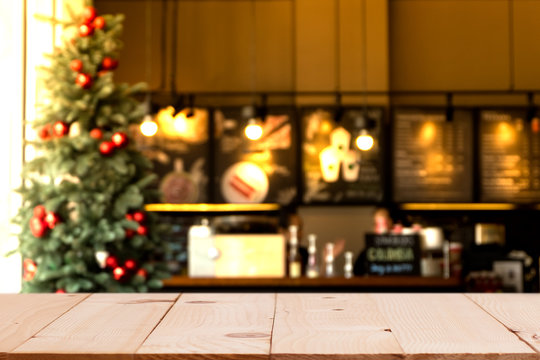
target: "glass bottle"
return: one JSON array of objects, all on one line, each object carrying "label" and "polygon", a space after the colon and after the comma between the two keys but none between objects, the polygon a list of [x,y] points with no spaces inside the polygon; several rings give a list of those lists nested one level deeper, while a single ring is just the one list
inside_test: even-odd
[{"label": "glass bottle", "polygon": [[301,275],[301,268],[302,264],[301,257],[300,253],[298,251],[298,247],[297,226],[292,224],[289,228],[290,237],[289,240],[289,248],[287,265],[288,267],[288,276],[291,278],[299,278]]},{"label": "glass bottle", "polygon": [[345,258],[344,273],[344,277],[348,279],[353,277],[354,276],[353,271],[353,253],[350,251],[348,251],[344,253]]},{"label": "glass bottle", "polygon": [[325,277],[332,277],[335,275],[334,270],[334,256],[333,252],[334,248],[334,244],[330,242],[326,243],[325,250]]},{"label": "glass bottle", "polygon": [[319,269],[317,261],[316,244],[316,234],[308,234],[308,241],[309,242],[308,249],[308,262],[307,267],[306,274],[308,278],[317,278],[319,275]]}]

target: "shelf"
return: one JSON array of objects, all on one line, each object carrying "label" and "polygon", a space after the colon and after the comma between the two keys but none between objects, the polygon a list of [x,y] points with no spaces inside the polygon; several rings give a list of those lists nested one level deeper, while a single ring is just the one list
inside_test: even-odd
[{"label": "shelf", "polygon": [[164,287],[172,287],[196,289],[201,290],[205,288],[221,289],[234,288],[274,288],[287,289],[316,288],[335,289],[339,288],[343,289],[364,288],[398,288],[402,289],[412,288],[419,289],[419,288],[444,290],[445,289],[456,289],[460,288],[462,284],[460,279],[454,278],[447,279],[434,277],[404,276],[360,276],[347,279],[343,277],[327,278],[300,278],[296,279],[286,278],[192,278],[184,276],[175,276],[164,281]]},{"label": "shelf", "polygon": [[145,211],[162,212],[198,212],[202,213],[211,212],[222,213],[233,212],[259,212],[276,211],[280,210],[279,204],[268,203],[260,204],[210,204],[206,203],[192,204],[181,204],[160,203],[150,204],[145,205]]},{"label": "shelf", "polygon": [[462,210],[469,211],[500,210],[512,210],[516,209],[516,204],[500,203],[405,203],[400,205],[401,209],[406,210],[430,210],[451,211]]}]

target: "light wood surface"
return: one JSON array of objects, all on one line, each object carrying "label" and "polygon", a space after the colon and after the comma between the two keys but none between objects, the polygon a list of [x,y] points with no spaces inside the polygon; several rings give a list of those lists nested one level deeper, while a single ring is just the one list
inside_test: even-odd
[{"label": "light wood surface", "polygon": [[148,338],[137,353],[137,359],[160,359],[153,354],[169,354],[166,359],[222,359],[226,358],[241,359],[268,359],[274,314],[275,294],[270,293],[258,294],[224,294],[183,294],[167,316]]},{"label": "light wood surface", "polygon": [[276,315],[272,341],[272,358],[277,359],[297,359],[308,353],[310,359],[357,359],[359,354],[379,354],[376,359],[394,359],[399,357],[394,355],[404,353],[389,328],[389,324],[382,313],[378,310],[375,302],[366,294],[337,294],[321,293],[319,294],[278,294],[276,308]]},{"label": "light wood surface", "polygon": [[18,346],[22,344],[43,328],[88,296],[87,294],[68,295],[46,294],[4,294],[0,296],[0,359],[6,358],[6,353],[12,351]]},{"label": "light wood surface", "polygon": [[47,360],[121,360],[125,359],[148,360],[372,360],[533,360],[539,360],[540,294],[440,294],[322,293],[264,293],[103,294],[83,295],[37,294],[0,294],[0,359]]},{"label": "light wood surface", "polygon": [[87,298],[76,307],[60,317],[11,353],[9,359],[87,359],[93,358],[92,355],[99,354],[101,359],[131,359],[134,353],[173,304],[179,294],[94,294]]},{"label": "light wood surface", "polygon": [[466,295],[488,312],[511,331],[517,335],[535,349],[540,352],[540,298],[537,294],[471,294]]},{"label": "light wood surface", "polygon": [[[408,355],[407,359],[442,359],[455,358],[458,354],[464,358],[471,359],[538,359],[537,353],[506,329],[496,320],[461,294],[373,294],[379,310],[385,315],[389,322],[392,330],[402,348]],[[499,354],[506,354],[502,358]]]}]

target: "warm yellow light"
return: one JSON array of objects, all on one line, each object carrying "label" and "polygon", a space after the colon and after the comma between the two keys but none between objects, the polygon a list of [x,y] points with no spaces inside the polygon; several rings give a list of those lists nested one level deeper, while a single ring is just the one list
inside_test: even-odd
[{"label": "warm yellow light", "polygon": [[186,114],[180,113],[174,118],[174,126],[175,130],[182,134],[186,132],[188,129],[187,119],[185,115]]},{"label": "warm yellow light", "polygon": [[263,133],[263,130],[260,124],[259,124],[254,121],[250,121],[246,127],[245,130],[245,136],[249,139],[254,141],[260,139]]},{"label": "warm yellow light", "polygon": [[363,151],[367,151],[369,150],[373,147],[374,143],[374,140],[372,136],[368,134],[364,129],[356,139],[355,141],[357,148]]},{"label": "warm yellow light", "polygon": [[327,120],[323,120],[320,127],[320,132],[323,133],[330,133],[330,132],[332,129],[332,124]]},{"label": "warm yellow light", "polygon": [[141,124],[140,126],[140,130],[143,135],[149,137],[153,136],[157,133],[158,129],[158,127],[157,123],[149,119],[145,119]]},{"label": "warm yellow light", "polygon": [[427,121],[422,127],[420,133],[420,140],[423,145],[427,146],[432,144],[436,136],[436,127],[434,123],[430,121]]},{"label": "warm yellow light", "polygon": [[509,123],[505,122],[500,122],[497,127],[497,134],[498,142],[502,144],[503,145],[510,145],[514,143],[516,135],[514,129]]}]

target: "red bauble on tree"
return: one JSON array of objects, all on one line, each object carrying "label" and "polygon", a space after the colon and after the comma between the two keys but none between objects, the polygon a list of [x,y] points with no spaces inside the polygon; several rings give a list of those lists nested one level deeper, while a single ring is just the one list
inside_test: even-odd
[{"label": "red bauble on tree", "polygon": [[61,121],[57,121],[53,126],[53,134],[58,137],[61,137],[67,135],[69,132],[69,125]]},{"label": "red bauble on tree", "polygon": [[117,132],[112,135],[111,140],[114,144],[116,147],[120,148],[126,146],[128,143],[128,138],[126,134],[122,132]]},{"label": "red bauble on tree", "polygon": [[142,225],[140,225],[137,229],[137,234],[144,236],[146,236],[148,233],[148,228],[146,226]]},{"label": "red bauble on tree", "polygon": [[50,131],[51,127],[50,124],[46,124],[38,130],[38,137],[43,140],[47,140],[50,139],[51,136]]},{"label": "red bauble on tree", "polygon": [[101,64],[101,68],[104,70],[112,70],[116,69],[118,65],[118,61],[110,57],[104,57]]},{"label": "red bauble on tree", "polygon": [[50,229],[53,229],[60,221],[60,217],[55,213],[51,211],[45,215],[44,221]]},{"label": "red bauble on tree", "polygon": [[103,134],[102,130],[98,128],[95,128],[91,130],[89,134],[90,134],[90,138],[91,137],[98,140],[102,139],[103,135]]},{"label": "red bauble on tree", "polygon": [[70,67],[73,71],[78,72],[79,72],[82,70],[83,66],[83,62],[79,59],[75,59],[70,62]]},{"label": "red bauble on tree", "polygon": [[146,270],[141,268],[137,271],[136,275],[140,276],[146,279],[148,274]]},{"label": "red bauble on tree", "polygon": [[105,20],[102,16],[98,16],[94,19],[93,24],[93,25],[95,29],[99,29],[101,30],[105,28],[106,24]]},{"label": "red bauble on tree", "polygon": [[29,281],[33,279],[37,270],[37,266],[35,262],[33,260],[29,259],[25,259],[23,263],[23,269],[24,271],[23,278],[25,281]]},{"label": "red bauble on tree", "polygon": [[140,223],[145,221],[146,219],[146,215],[145,213],[141,211],[136,211],[138,212],[133,213],[133,219],[138,222]]},{"label": "red bauble on tree", "polygon": [[46,210],[44,206],[42,205],[38,205],[34,207],[33,212],[34,217],[35,217],[42,220],[44,219],[46,214]]},{"label": "red bauble on tree", "polygon": [[107,257],[105,262],[106,266],[106,267],[114,269],[114,268],[118,267],[118,259],[114,256],[111,255]]},{"label": "red bauble on tree", "polygon": [[125,232],[125,236],[126,238],[130,238],[134,236],[135,235],[135,231],[131,229],[126,229]]},{"label": "red bauble on tree", "polygon": [[113,154],[115,147],[114,143],[109,141],[105,141],[101,143],[99,147],[99,150],[102,155],[109,156]]},{"label": "red bauble on tree", "polygon": [[92,25],[90,24],[83,24],[79,26],[79,34],[81,37],[85,37],[93,35],[94,31],[94,29]]},{"label": "red bauble on tree", "polygon": [[57,292],[56,293],[60,294],[64,294],[67,292],[63,289],[59,289],[55,291]]},{"label": "red bauble on tree", "polygon": [[125,215],[126,220],[133,221],[134,219],[133,214],[129,214],[129,213]]},{"label": "red bauble on tree", "polygon": [[84,89],[89,89],[92,85],[92,79],[89,74],[83,73],[78,73],[76,79],[76,84],[83,88]]},{"label": "red bauble on tree", "polygon": [[132,259],[129,259],[125,261],[124,266],[127,270],[131,271],[135,271],[137,268],[137,263],[136,261]]},{"label": "red bauble on tree", "polygon": [[126,275],[126,271],[124,268],[120,267],[115,267],[113,271],[113,276],[115,280],[119,281],[123,279]]},{"label": "red bauble on tree", "polygon": [[92,6],[87,6],[83,11],[82,15],[82,19],[85,24],[87,24],[93,21],[96,17],[97,13],[96,9]]},{"label": "red bauble on tree", "polygon": [[29,226],[32,233],[35,237],[39,238],[43,237],[46,233],[48,229],[47,223],[43,221],[43,220],[36,217],[32,217],[30,220]]}]

